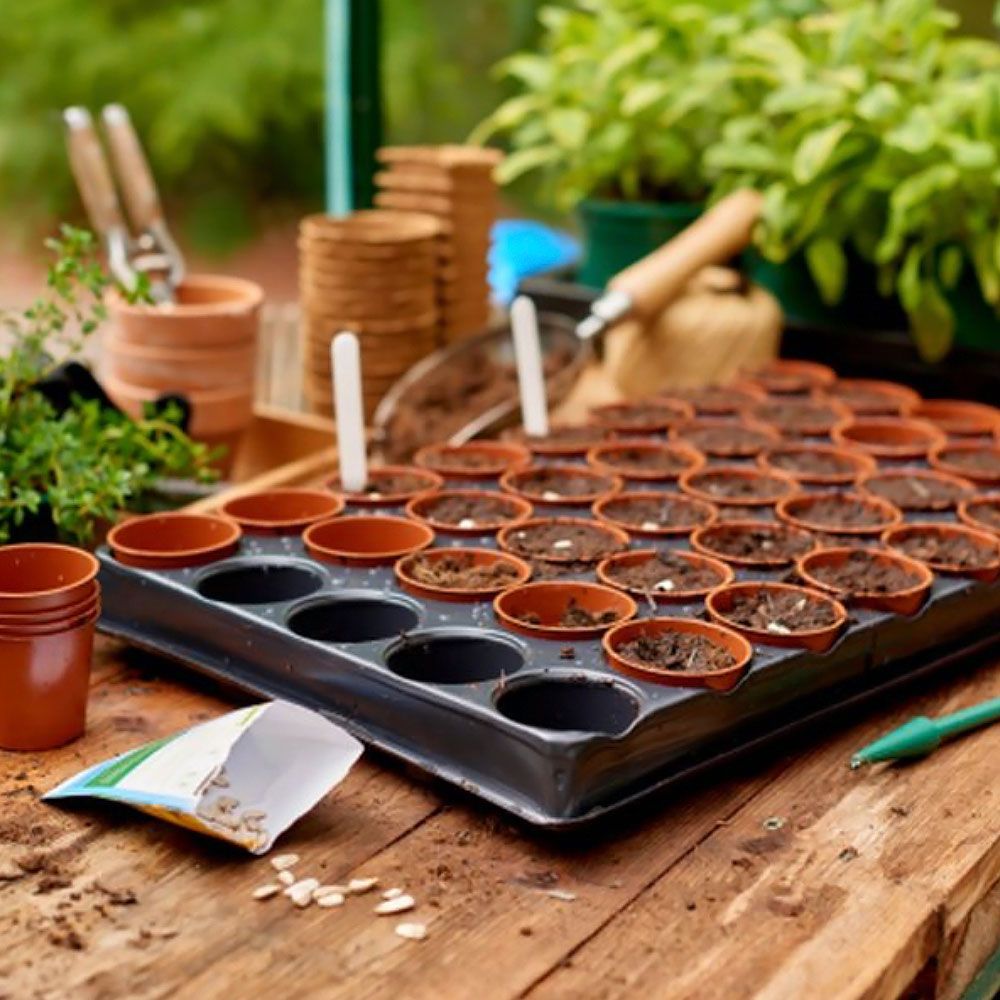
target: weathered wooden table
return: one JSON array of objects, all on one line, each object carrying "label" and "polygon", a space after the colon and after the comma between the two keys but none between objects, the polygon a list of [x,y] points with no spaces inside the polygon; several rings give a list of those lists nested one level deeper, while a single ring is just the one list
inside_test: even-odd
[{"label": "weathered wooden table", "polygon": [[364,758],[346,782],[278,842],[303,857],[298,870],[332,883],[367,874],[409,890],[419,902],[412,918],[429,926],[426,941],[407,941],[393,934],[397,919],[374,917],[375,895],[350,898],[344,908],[295,910],[283,897],[256,903],[250,893],[274,874],[267,862],[131,811],[99,803],[69,810],[39,804],[38,794],[85,765],[207,718],[240,701],[178,668],[103,640],[96,665],[88,736],[70,747],[44,754],[0,754],[0,996],[7,997],[359,997],[542,997],[820,998],[960,996],[1000,943],[1000,726],[981,731],[912,766],[849,772],[849,752],[917,712],[940,713],[1000,693],[1000,671],[994,663],[971,664],[827,735],[792,746],[661,804],[610,839],[542,840],[474,802],[422,783],[374,757]]}]

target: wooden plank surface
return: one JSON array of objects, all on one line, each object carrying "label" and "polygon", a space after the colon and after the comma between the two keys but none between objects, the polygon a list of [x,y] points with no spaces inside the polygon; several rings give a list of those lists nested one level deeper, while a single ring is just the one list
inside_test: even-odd
[{"label": "wooden plank surface", "polygon": [[374,756],[365,757],[345,783],[278,843],[303,855],[298,870],[332,883],[367,874],[411,891],[430,933],[424,942],[403,941],[393,933],[394,919],[373,916],[374,896],[351,898],[343,909],[298,911],[281,899],[254,903],[249,893],[273,874],[267,862],[128,810],[99,804],[60,809],[39,804],[38,794],[81,767],[240,704],[242,696],[215,688],[177,667],[103,640],[95,672],[90,727],[82,742],[45,754],[0,754],[0,997],[159,997],[320,996],[493,997],[870,998],[909,996],[958,997],[1000,940],[1000,726],[964,739],[913,765],[851,773],[844,765],[851,750],[921,710],[936,714],[1000,693],[1000,670],[990,663],[969,666],[855,721],[824,739],[798,743],[674,796],[616,833],[562,840],[539,836],[456,794],[421,782]]}]

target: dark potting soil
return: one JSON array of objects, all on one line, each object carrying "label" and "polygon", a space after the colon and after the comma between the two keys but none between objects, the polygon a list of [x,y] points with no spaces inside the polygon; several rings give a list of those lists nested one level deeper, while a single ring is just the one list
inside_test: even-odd
[{"label": "dark potting soil", "polygon": [[984,501],[973,506],[970,512],[975,519],[984,524],[988,525],[995,530],[1000,530],[1000,500],[994,501]]},{"label": "dark potting soil", "polygon": [[[571,598],[557,623],[543,623],[549,625],[556,624],[561,627],[568,628],[588,628],[612,624],[618,620],[618,614],[613,610],[608,610],[596,613],[590,611],[579,604],[575,598]],[[543,625],[541,617],[533,612],[525,612],[515,616],[518,620],[531,625]]]},{"label": "dark potting soil", "polygon": [[[431,485],[427,479],[416,474],[406,473],[383,473],[371,470],[366,487],[357,495],[368,496],[374,499],[383,496],[411,494],[429,489]],[[338,478],[331,485],[336,490],[341,489]]]},{"label": "dark potting soil", "polygon": [[424,508],[424,515],[435,522],[463,528],[472,528],[481,524],[496,524],[513,519],[518,515],[514,505],[501,496],[491,497],[468,497],[444,495],[428,503]]},{"label": "dark potting soil", "polygon": [[711,509],[694,502],[689,502],[666,495],[661,498],[655,499],[620,497],[604,505],[603,510],[606,516],[622,523],[647,530],[653,530],[659,528],[697,527],[708,522],[711,518]]},{"label": "dark potting soil", "polygon": [[693,563],[670,551],[659,551],[639,564],[613,566],[608,574],[620,587],[645,592],[686,592],[708,590],[722,583],[722,576],[710,567],[700,563]]},{"label": "dark potting soil", "polygon": [[849,475],[856,472],[856,464],[837,454],[818,451],[786,451],[776,450],[768,453],[768,463],[774,467],[793,474],[816,475]]},{"label": "dark potting soil", "polygon": [[645,449],[622,446],[613,450],[604,450],[600,456],[600,462],[615,469],[626,473],[630,471],[653,472],[679,475],[692,466],[693,462],[691,457],[666,448],[653,448]]},{"label": "dark potting soil", "polygon": [[823,389],[828,395],[844,403],[857,415],[876,416],[891,416],[900,414],[902,410],[901,400],[894,395],[866,387],[834,385]]},{"label": "dark potting soil", "polygon": [[487,452],[471,449],[469,450],[444,450],[433,455],[432,459],[430,464],[436,469],[447,469],[468,470],[491,469],[504,465],[504,457]]},{"label": "dark potting soil", "polygon": [[414,558],[409,565],[409,573],[417,582],[427,586],[451,590],[501,589],[510,585],[519,577],[514,566],[507,562],[498,562],[488,565],[477,565],[468,553],[435,558],[425,553]]},{"label": "dark potting soil", "polygon": [[517,477],[516,488],[526,495],[542,499],[554,500],[562,498],[583,497],[597,495],[610,491],[615,484],[609,477],[593,477],[564,470],[541,467]]},{"label": "dark potting soil", "polygon": [[681,406],[665,401],[657,402],[651,401],[644,403],[630,403],[610,406],[593,413],[593,419],[600,424],[608,426],[626,427],[633,426],[637,428],[655,425],[664,426],[682,419],[689,415]]},{"label": "dark potting soil", "polygon": [[766,502],[778,499],[794,491],[794,486],[786,481],[755,470],[749,475],[734,474],[728,470],[718,469],[703,472],[695,477],[691,485],[700,491],[720,500],[757,499]]},{"label": "dark potting soil", "polygon": [[640,636],[616,648],[617,654],[623,658],[651,668],[675,672],[706,673],[722,671],[735,666],[735,658],[729,651],[700,635],[686,632],[667,632],[654,635]]},{"label": "dark potting soil", "polygon": [[790,398],[769,400],[759,403],[750,408],[750,414],[754,419],[777,426],[782,432],[795,435],[822,435],[843,419],[843,414],[833,407],[820,401]]},{"label": "dark potting soil", "polygon": [[779,635],[813,631],[833,625],[837,619],[835,609],[827,602],[803,593],[762,589],[752,593],[740,593],[735,596],[732,606],[724,613],[727,620],[744,627]]},{"label": "dark potting soil", "polygon": [[558,523],[532,525],[520,528],[510,533],[508,537],[508,544],[517,554],[535,559],[555,558],[560,561],[592,563],[623,549],[621,543],[597,525],[583,524],[563,524]]},{"label": "dark potting soil", "polygon": [[957,468],[968,470],[970,474],[990,475],[1000,477],[1000,449],[991,447],[984,447],[967,450],[945,450],[939,455],[942,461]]},{"label": "dark potting soil", "polygon": [[997,559],[996,549],[992,546],[980,545],[963,536],[943,535],[929,529],[925,532],[917,532],[894,542],[893,546],[911,557],[924,562],[942,566],[951,566],[963,569],[980,569],[994,564]]},{"label": "dark potting soil", "polygon": [[732,415],[759,401],[758,397],[750,393],[731,386],[708,386],[692,388],[667,388],[662,391],[663,397],[676,399],[686,402],[693,406],[697,414],[712,416]]},{"label": "dark potting soil", "polygon": [[581,561],[561,562],[554,562],[541,559],[531,560],[533,581],[541,581],[563,579],[569,577],[577,579],[585,576],[591,580],[595,579],[594,570],[594,563]]},{"label": "dark potting soil", "polygon": [[885,513],[874,506],[848,496],[831,496],[821,498],[810,503],[794,507],[789,511],[791,515],[809,523],[816,524],[828,529],[875,527],[886,522]]},{"label": "dark potting soil", "polygon": [[782,560],[791,561],[813,548],[813,540],[807,533],[792,529],[784,525],[776,524],[767,528],[735,528],[722,523],[706,532],[707,538],[702,539],[704,545],[724,557],[750,559],[757,558],[772,561]]},{"label": "dark potting soil", "polygon": [[529,437],[522,428],[504,436],[505,438],[529,445],[546,443],[557,444],[597,444],[606,439],[607,435],[606,429],[590,425],[561,425],[550,427],[548,434],[543,437]]},{"label": "dark potting soil", "polygon": [[721,457],[751,456],[757,453],[773,443],[773,438],[761,431],[733,424],[733,427],[691,427],[682,432],[683,439],[706,454]]},{"label": "dark potting soil", "polygon": [[888,475],[868,479],[864,484],[867,490],[889,501],[904,510],[921,511],[950,509],[971,492],[959,484],[937,478],[919,471],[915,471],[904,475]]},{"label": "dark potting soil", "polygon": [[893,594],[910,589],[920,582],[920,577],[894,563],[880,558],[877,552],[859,550],[851,552],[839,565],[816,565],[810,571],[811,575],[827,586],[852,594]]}]

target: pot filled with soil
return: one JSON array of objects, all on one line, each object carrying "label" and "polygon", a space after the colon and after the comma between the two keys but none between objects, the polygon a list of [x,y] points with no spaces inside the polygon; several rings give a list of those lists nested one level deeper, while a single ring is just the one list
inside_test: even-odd
[{"label": "pot filled with soil", "polygon": [[724,466],[720,465],[685,474],[680,480],[680,487],[683,492],[698,499],[737,508],[765,507],[776,503],[783,498],[797,492],[798,486],[795,480],[783,474],[746,466]]},{"label": "pot filled with soil", "polygon": [[754,581],[730,584],[712,592],[706,600],[706,607],[714,620],[735,630],[753,642],[781,647],[802,648],[821,654],[831,647],[847,622],[847,611],[841,603],[826,594],[791,584]]},{"label": "pot filled with soil", "polygon": [[801,558],[798,563],[798,572],[806,584],[862,607],[904,615],[914,615],[926,601],[933,581],[933,574],[926,565],[895,552],[853,547],[821,548]]},{"label": "pot filled with soil", "polygon": [[838,492],[804,493],[782,500],[776,507],[777,516],[786,523],[802,529],[834,535],[869,535],[876,536],[886,529],[902,521],[902,512],[888,501],[878,497],[858,493]]},{"label": "pot filled with soil", "polygon": [[595,501],[592,507],[594,516],[626,531],[631,535],[641,537],[666,537],[688,535],[696,528],[713,523],[719,517],[713,504],[683,495],[649,491],[629,491]]},{"label": "pot filled with soil", "polygon": [[863,477],[858,484],[862,492],[882,498],[903,511],[937,511],[954,509],[960,501],[974,493],[976,487],[968,480],[938,471],[906,467],[879,471]]},{"label": "pot filled with soil", "polygon": [[98,588],[96,581],[100,563],[91,553],[75,547],[52,543],[23,543],[0,546],[0,614],[36,617],[52,614],[60,617],[68,610],[91,601]]},{"label": "pot filled with soil", "polygon": [[812,398],[778,397],[750,405],[743,412],[749,421],[770,425],[787,437],[827,437],[835,426],[850,418],[852,414],[844,405],[834,400]]},{"label": "pot filled with soil", "polygon": [[777,568],[789,565],[816,547],[816,541],[810,532],[784,523],[748,520],[744,521],[721,521],[695,531],[691,537],[692,547],[701,553],[718,558],[732,565],[754,568]]},{"label": "pot filled with soil", "polygon": [[958,516],[963,523],[977,530],[988,531],[1000,534],[1000,494],[992,494],[964,500],[958,505]]},{"label": "pot filled with soil", "polygon": [[536,505],[551,506],[588,506],[602,497],[615,494],[621,491],[623,482],[621,478],[581,466],[568,465],[538,465],[509,471],[500,478],[501,488]]},{"label": "pot filled with soil", "polygon": [[855,416],[874,417],[907,417],[921,402],[921,397],[913,390],[905,386],[886,381],[866,379],[837,379],[833,384],[823,388],[822,393],[825,397],[838,401],[849,409]]},{"label": "pot filled with soil", "polygon": [[444,482],[442,476],[425,469],[401,465],[371,466],[368,470],[367,483],[363,491],[356,493],[343,492],[339,477],[335,477],[327,484],[330,489],[341,494],[350,506],[375,507],[402,506],[415,497],[440,489]]},{"label": "pot filled with soil", "polygon": [[791,476],[800,483],[814,485],[847,485],[855,483],[860,476],[877,469],[877,462],[868,455],[831,445],[809,444],[783,444],[760,453],[757,460],[761,467]]},{"label": "pot filled with soil", "polygon": [[593,564],[628,547],[630,537],[621,529],[605,524],[600,524],[585,518],[541,518],[502,528],[496,536],[501,549],[530,561],[539,560],[548,562]]},{"label": "pot filled with soil", "polygon": [[684,442],[704,454],[716,458],[745,458],[754,457],[764,450],[775,445],[780,439],[780,433],[772,427],[747,421],[740,422],[719,418],[700,418],[676,426],[669,432],[672,439]]},{"label": "pot filled with soil", "polygon": [[596,637],[611,627],[634,617],[638,610],[635,600],[613,588],[593,583],[552,581],[525,584],[505,591],[494,599],[494,609],[498,619],[508,628],[531,637],[559,640],[576,640]]},{"label": "pot filled with soil", "polygon": [[637,441],[633,442],[622,441],[605,443],[591,449],[587,454],[587,460],[594,469],[606,475],[617,475],[627,480],[640,481],[663,481],[674,480],[683,474],[701,468],[706,463],[703,455],[684,445]]},{"label": "pot filled with soil", "polygon": [[130,518],[114,526],[108,534],[107,542],[116,560],[131,567],[164,570],[203,565],[229,556],[237,550],[242,532],[238,524],[227,518],[199,513],[174,512],[143,515]]},{"label": "pot filled with soil", "polygon": [[603,428],[621,434],[654,434],[666,431],[681,421],[688,420],[694,416],[694,409],[690,405],[679,400],[659,399],[655,398],[638,402],[616,403],[596,407],[591,410],[591,416],[594,423]]},{"label": "pot filled with soil", "polygon": [[828,366],[812,362],[783,359],[774,359],[764,365],[745,372],[746,379],[752,384],[758,386],[770,395],[803,395],[830,385],[836,381],[836,372]]},{"label": "pot filled with soil", "polygon": [[496,478],[508,470],[527,465],[530,460],[530,453],[526,447],[510,442],[475,441],[460,445],[437,444],[426,446],[417,452],[414,459],[416,465],[429,469],[447,479],[483,479]]},{"label": "pot filled with soil", "polygon": [[532,515],[532,505],[521,498],[489,491],[471,490],[447,490],[415,498],[406,505],[407,515],[429,524],[438,533],[469,536],[490,534],[507,525],[524,522]]},{"label": "pot filled with soil", "polygon": [[664,389],[658,397],[671,401],[679,401],[692,406],[696,417],[736,417],[747,408],[768,398],[763,388],[748,384],[730,384],[693,387],[681,387]]},{"label": "pot filled with soil", "polygon": [[927,458],[932,450],[944,443],[945,437],[939,429],[927,422],[900,418],[879,417],[858,419],[841,424],[834,428],[832,435],[834,442],[844,448],[854,448],[878,459],[902,460]]},{"label": "pot filled with soil", "polygon": [[405,556],[429,547],[434,539],[434,531],[426,525],[406,518],[373,514],[334,518],[311,525],[303,532],[302,537],[306,550],[313,559],[351,566],[373,566],[390,565]]},{"label": "pot filled with soil", "polygon": [[344,500],[329,491],[298,488],[268,490],[247,494],[229,500],[221,507],[221,513],[233,520],[248,534],[263,535],[299,534],[309,524],[335,516],[344,509]]},{"label": "pot filled with soil", "polygon": [[747,640],[732,630],[711,622],[684,618],[648,618],[619,625],[604,635],[602,646],[606,657],[614,669],[639,680],[679,687],[704,687],[721,691],[731,690],[740,681],[748,668],[753,655],[753,648]]},{"label": "pot filled with soil", "polygon": [[912,411],[909,416],[932,423],[950,437],[959,438],[988,438],[996,435],[1000,426],[1000,410],[989,405],[961,400],[935,399],[924,399]]},{"label": "pot filled with soil", "polygon": [[949,443],[933,450],[930,457],[931,465],[938,470],[971,480],[978,484],[992,486],[1000,485],[1000,446],[975,443],[961,444]]},{"label": "pot filled with soil", "polygon": [[550,425],[548,434],[543,437],[530,437],[520,430],[508,434],[509,439],[527,447],[533,455],[570,457],[584,455],[592,448],[604,441],[610,433],[607,428],[600,427],[595,424],[558,424]]},{"label": "pot filled with soil", "polygon": [[601,561],[597,568],[597,577],[602,583],[623,589],[631,594],[653,600],[658,603],[681,603],[699,599],[715,588],[733,580],[734,572],[731,567],[717,559],[697,553],[664,549],[645,549],[622,553]]},{"label": "pot filled with soil", "polygon": [[455,602],[471,602],[488,600],[510,587],[525,583],[531,577],[531,567],[524,561],[509,554],[487,549],[457,547],[423,551],[404,557],[395,564],[395,574],[403,589],[418,597]]},{"label": "pot filled with soil", "polygon": [[1000,577],[1000,538],[993,534],[966,526],[930,522],[900,525],[885,532],[882,536],[882,543],[942,574],[970,577],[988,583]]}]

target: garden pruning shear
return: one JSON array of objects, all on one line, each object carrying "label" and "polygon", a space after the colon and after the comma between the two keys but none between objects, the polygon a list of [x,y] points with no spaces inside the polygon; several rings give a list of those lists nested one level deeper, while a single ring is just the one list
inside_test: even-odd
[{"label": "garden pruning shear", "polygon": [[[184,259],[166,224],[157,188],[147,159],[127,111],[120,103],[104,106],[101,116],[111,156],[109,164],[89,110],[80,106],[68,107],[63,113],[70,164],[91,223],[104,241],[111,271],[126,288],[135,290],[142,275],[148,277],[152,299],[157,302],[174,301],[176,288],[184,276]],[[127,209],[128,223],[120,202],[114,174]]]}]

